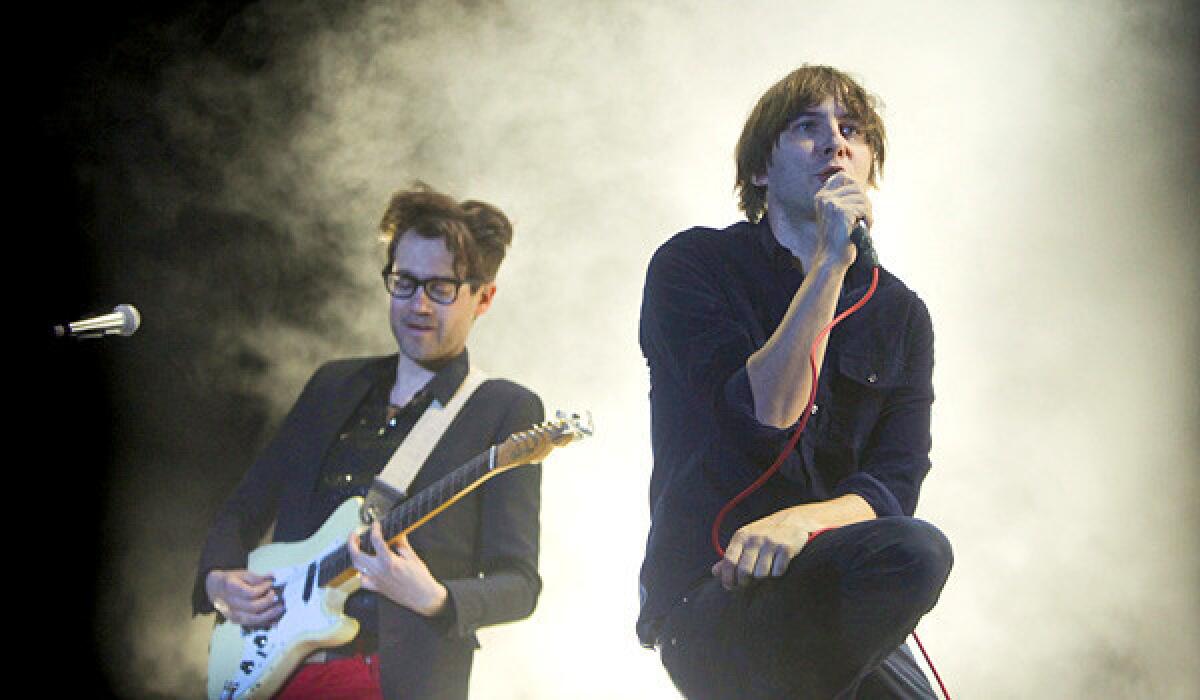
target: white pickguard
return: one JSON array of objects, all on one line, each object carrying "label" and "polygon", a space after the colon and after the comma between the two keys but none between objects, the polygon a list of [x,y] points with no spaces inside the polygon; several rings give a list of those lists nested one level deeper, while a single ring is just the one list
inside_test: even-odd
[{"label": "white pickguard", "polygon": [[316,562],[348,540],[350,534],[361,527],[359,515],[362,499],[354,498],[343,503],[316,534],[303,542],[269,544],[250,553],[248,568],[256,573],[274,575],[277,590],[281,590],[286,612],[274,625],[264,629],[249,629],[226,621],[217,625],[211,640],[208,679],[208,697],[212,700],[224,699],[237,700],[271,697],[304,659],[315,650],[342,645],[352,640],[359,630],[357,621],[342,614],[345,601],[361,585],[357,574],[337,587],[322,588],[316,584]]}]

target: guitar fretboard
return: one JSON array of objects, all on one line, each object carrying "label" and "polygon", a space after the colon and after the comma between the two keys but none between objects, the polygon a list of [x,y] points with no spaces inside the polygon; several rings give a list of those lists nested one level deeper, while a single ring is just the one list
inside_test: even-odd
[{"label": "guitar fretboard", "polygon": [[[478,455],[457,469],[394,508],[380,523],[384,538],[389,541],[426,517],[486,476],[490,469],[490,450]],[[353,566],[348,546],[345,543],[321,559],[318,574],[318,585],[324,586]],[[373,554],[374,549],[370,542],[369,532],[364,532],[359,538],[359,546],[363,551]]]}]

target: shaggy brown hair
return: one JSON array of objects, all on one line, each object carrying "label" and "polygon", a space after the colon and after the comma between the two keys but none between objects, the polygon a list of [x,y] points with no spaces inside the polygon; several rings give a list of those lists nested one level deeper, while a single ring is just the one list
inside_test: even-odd
[{"label": "shaggy brown hair", "polygon": [[874,156],[867,184],[874,186],[882,173],[885,155],[886,137],[882,120],[878,113],[879,99],[864,90],[851,76],[831,67],[805,64],[772,86],[760,99],[749,116],[737,145],[735,155],[737,166],[735,189],[739,197],[739,205],[750,221],[757,222],[766,211],[766,186],[753,184],[753,177],[765,174],[774,148],[781,134],[800,113],[819,104],[827,97],[833,97],[859,124]]},{"label": "shaggy brown hair", "polygon": [[498,208],[483,202],[472,200],[460,202],[418,181],[409,189],[396,192],[392,197],[380,225],[382,239],[387,245],[387,270],[394,264],[396,244],[402,235],[411,230],[426,238],[442,238],[455,260],[456,272],[470,282],[472,291],[476,291],[482,283],[493,281],[514,234],[509,220]]}]

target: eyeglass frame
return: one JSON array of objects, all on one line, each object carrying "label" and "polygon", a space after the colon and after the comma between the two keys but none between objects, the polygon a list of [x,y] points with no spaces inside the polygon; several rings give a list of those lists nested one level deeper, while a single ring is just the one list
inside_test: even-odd
[{"label": "eyeglass frame", "polygon": [[[386,291],[395,299],[410,299],[415,295],[418,288],[422,288],[427,298],[440,305],[451,305],[457,300],[461,287],[465,284],[473,285],[483,281],[477,278],[461,278],[438,276],[423,278],[404,272],[393,271],[388,265],[381,271]],[[450,283],[454,284],[453,293],[448,300],[443,300],[430,293],[430,284],[435,282]],[[406,294],[397,294],[393,289],[392,279],[398,281],[402,278],[406,278],[414,283],[412,290]]]}]

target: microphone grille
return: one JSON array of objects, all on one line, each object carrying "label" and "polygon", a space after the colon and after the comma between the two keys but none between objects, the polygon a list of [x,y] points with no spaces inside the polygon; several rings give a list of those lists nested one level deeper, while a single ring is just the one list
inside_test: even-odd
[{"label": "microphone grille", "polygon": [[141,323],[141,316],[138,310],[133,305],[125,304],[120,304],[114,308],[114,312],[121,314],[123,322],[118,334],[125,336],[130,336],[137,331]]}]

